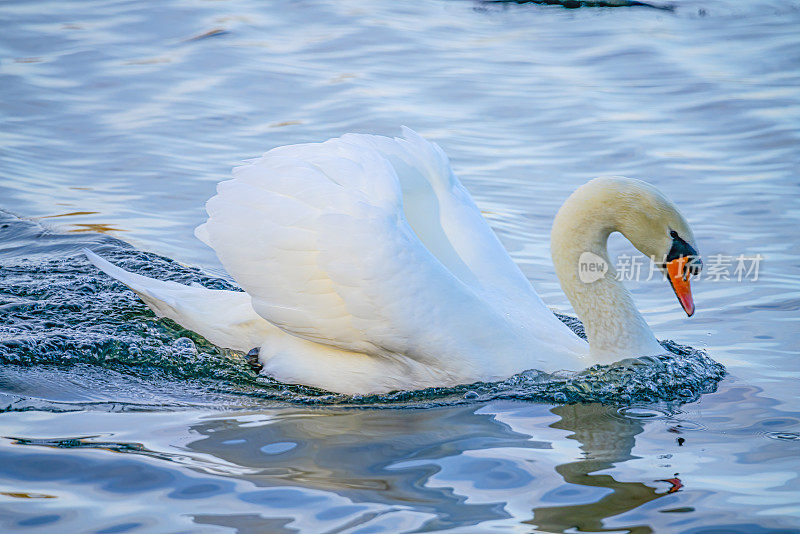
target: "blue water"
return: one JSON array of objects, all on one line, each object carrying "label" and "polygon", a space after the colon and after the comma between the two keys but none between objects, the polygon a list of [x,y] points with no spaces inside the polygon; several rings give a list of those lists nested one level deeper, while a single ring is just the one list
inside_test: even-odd
[{"label": "blue water", "polygon": [[[0,380],[0,531],[29,532],[490,532],[800,532],[800,413],[798,409],[800,289],[800,3],[788,1],[678,0],[671,10],[636,7],[567,9],[556,6],[447,0],[400,2],[269,2],[4,2],[0,7]],[[549,228],[556,209],[573,189],[596,175],[625,175],[649,180],[675,200],[694,228],[707,269],[713,256],[762,255],[758,279],[702,279],[693,285],[698,312],[688,320],[662,280],[627,282],[650,325],[677,355],[669,361],[553,377],[531,372],[500,383],[356,400],[256,377],[242,355],[219,349],[171,322],[156,320],[131,292],[91,268],[78,253],[86,245],[139,273],[215,287],[231,287],[212,251],[193,238],[191,229],[203,220],[203,204],[234,164],[282,144],[321,140],[350,131],[396,135],[404,123],[441,145],[496,232],[547,303],[560,313],[571,314],[549,261]],[[612,240],[613,253],[622,257],[635,252],[622,238]]]}]

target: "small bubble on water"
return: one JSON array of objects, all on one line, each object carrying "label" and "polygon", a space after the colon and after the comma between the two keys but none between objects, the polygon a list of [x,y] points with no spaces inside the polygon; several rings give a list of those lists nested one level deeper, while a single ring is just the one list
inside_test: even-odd
[{"label": "small bubble on water", "polygon": [[670,426],[677,431],[700,431],[707,430],[706,426],[692,421],[684,420],[679,420],[674,424]]},{"label": "small bubble on water", "polygon": [[280,454],[286,452],[287,452],[297,447],[297,444],[293,442],[277,442],[262,446],[260,449],[264,454],[273,455]]},{"label": "small bubble on water", "polygon": [[617,413],[621,416],[626,418],[639,420],[654,419],[659,419],[667,417],[668,415],[665,411],[656,408],[637,406],[632,406],[628,407],[623,407],[617,410]]},{"label": "small bubble on water", "polygon": [[464,393],[463,398],[466,400],[475,400],[479,398],[479,397],[478,393],[472,390],[471,390]]},{"label": "small bubble on water", "polygon": [[770,432],[765,435],[769,438],[780,441],[800,441],[800,433],[796,432]]}]

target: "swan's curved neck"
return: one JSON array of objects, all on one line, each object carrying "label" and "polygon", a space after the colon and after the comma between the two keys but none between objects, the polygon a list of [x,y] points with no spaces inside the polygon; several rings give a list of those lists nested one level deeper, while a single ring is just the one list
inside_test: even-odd
[{"label": "swan's curved neck", "polygon": [[[618,278],[607,252],[607,241],[610,234],[618,229],[616,200],[613,194],[605,192],[601,188],[584,186],[570,196],[557,214],[551,233],[551,252],[554,265],[562,288],[584,326],[590,346],[591,355],[599,363],[609,363],[625,358],[660,354],[664,352],[644,319],[637,309],[629,292]],[[605,274],[593,281],[603,264],[608,268]]]}]

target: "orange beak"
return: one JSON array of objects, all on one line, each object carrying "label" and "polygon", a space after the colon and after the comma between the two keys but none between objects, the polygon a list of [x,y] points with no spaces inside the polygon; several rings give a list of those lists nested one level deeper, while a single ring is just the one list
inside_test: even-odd
[{"label": "orange beak", "polygon": [[695,310],[690,285],[689,273],[686,264],[690,259],[687,257],[681,257],[667,263],[667,268],[669,280],[676,295],[687,316],[691,317]]}]

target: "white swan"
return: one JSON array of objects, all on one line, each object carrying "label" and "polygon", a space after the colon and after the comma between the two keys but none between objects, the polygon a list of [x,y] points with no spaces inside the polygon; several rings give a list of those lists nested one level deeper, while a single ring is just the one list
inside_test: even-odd
[{"label": "white swan", "polygon": [[[586,328],[589,345],[562,323],[544,304],[510,258],[451,169],[443,150],[406,128],[402,139],[352,133],[325,142],[278,147],[234,170],[233,179],[218,184],[217,194],[207,202],[208,220],[196,229],[197,237],[214,249],[226,269],[246,292],[220,291],[156,280],[127,272],[88,251],[88,258],[102,270],[131,287],[159,316],[168,317],[218,345],[245,352],[259,346],[263,371],[284,382],[305,384],[350,395],[500,380],[525,370],[582,369],[591,365],[664,352],[614,272],[605,246],[610,233],[620,231],[646,256],[665,259],[663,266],[686,312],[694,312],[687,275],[700,267],[693,233],[674,205],[653,187],[641,181],[624,178],[597,178],[572,193],[558,213],[552,231],[552,258],[563,289]],[[608,266],[608,272],[596,281],[582,281],[579,266],[582,256]]]}]

